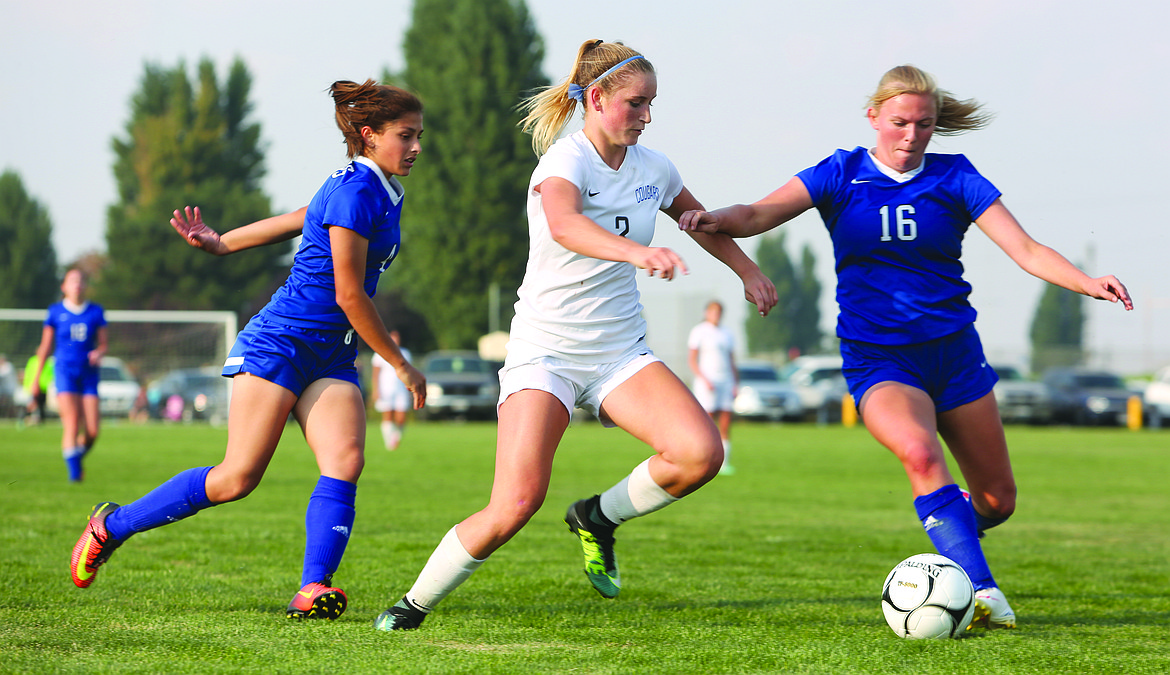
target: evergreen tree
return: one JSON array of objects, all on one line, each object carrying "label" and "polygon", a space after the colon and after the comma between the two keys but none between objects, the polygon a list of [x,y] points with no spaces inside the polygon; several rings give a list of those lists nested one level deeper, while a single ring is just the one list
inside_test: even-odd
[{"label": "evergreen tree", "polygon": [[[51,241],[52,226],[47,210],[36,200],[27,193],[19,174],[7,169],[0,176],[0,256],[0,307],[7,308],[45,309],[60,297],[56,252]],[[22,322],[5,323],[5,329],[0,332],[0,354],[6,354],[12,359],[28,357],[30,346],[39,343],[42,327],[38,322]]]},{"label": "evergreen tree", "polygon": [[807,245],[802,249],[800,267],[794,266],[785,248],[786,232],[762,237],[756,252],[756,259],[761,271],[774,282],[780,302],[766,317],[752,317],[744,324],[750,353],[782,352],[786,354],[793,350],[803,353],[814,353],[820,345],[821,340],[819,299],[821,287],[815,276],[815,256]]},{"label": "evergreen tree", "polygon": [[1051,284],[1045,284],[1030,330],[1032,349],[1032,372],[1039,374],[1052,367],[1074,365],[1081,363],[1084,354],[1083,343],[1083,331],[1085,318],[1082,295]]},{"label": "evergreen tree", "polygon": [[406,69],[396,80],[423,98],[425,135],[417,169],[406,182],[407,194],[403,220],[403,253],[383,277],[386,283],[402,290],[410,306],[425,314],[440,348],[475,348],[477,338],[488,330],[489,289],[493,283],[511,291],[519,287],[527,257],[526,186],[536,162],[529,137],[518,131],[516,106],[526,92],[548,83],[539,71],[544,49],[523,0],[415,0],[411,25],[405,36]]},{"label": "evergreen tree", "polygon": [[95,298],[112,307],[140,309],[226,309],[248,313],[283,280],[281,259],[288,253],[288,245],[263,247],[222,259],[194,250],[167,224],[173,210],[188,205],[199,205],[208,224],[221,232],[270,215],[269,199],[259,189],[265,166],[259,124],[249,121],[251,77],[241,61],[235,60],[223,85],[218,82],[212,62],[206,58],[199,63],[197,80],[193,87],[183,63],[171,69],[147,64],[140,88],[133,97],[125,137],[112,140],[119,201],[109,208],[106,235],[109,263],[94,288]]},{"label": "evergreen tree", "polygon": [[56,253],[51,241],[52,227],[47,210],[36,200],[27,193],[19,175],[10,169],[0,174],[0,241],[5,242],[0,248],[0,307],[15,308],[46,308],[60,296]]}]

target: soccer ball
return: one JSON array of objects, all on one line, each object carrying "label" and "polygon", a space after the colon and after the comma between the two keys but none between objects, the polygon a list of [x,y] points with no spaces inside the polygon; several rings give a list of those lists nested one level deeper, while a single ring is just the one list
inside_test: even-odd
[{"label": "soccer ball", "polygon": [[957,563],[941,555],[927,553],[912,556],[899,563],[887,576],[882,590],[882,607],[888,625],[900,637],[917,639],[958,637],[966,628],[972,619],[975,607],[973,586],[967,574]]}]

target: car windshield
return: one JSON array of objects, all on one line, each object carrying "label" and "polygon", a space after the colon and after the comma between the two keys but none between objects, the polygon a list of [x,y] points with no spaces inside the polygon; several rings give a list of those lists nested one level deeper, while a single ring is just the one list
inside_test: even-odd
[{"label": "car windshield", "polygon": [[766,367],[745,367],[739,369],[739,379],[743,382],[778,381],[779,378],[777,373],[774,369]]},{"label": "car windshield", "polygon": [[119,368],[112,366],[100,366],[100,379],[103,381],[131,381],[131,378]]},{"label": "car windshield", "polygon": [[491,372],[488,362],[477,358],[446,357],[432,359],[428,362],[427,371],[431,373],[472,373],[481,374]]},{"label": "car windshield", "polygon": [[1077,385],[1084,388],[1101,389],[1111,388],[1124,390],[1125,386],[1119,377],[1107,374],[1085,374],[1076,376],[1075,380]]}]

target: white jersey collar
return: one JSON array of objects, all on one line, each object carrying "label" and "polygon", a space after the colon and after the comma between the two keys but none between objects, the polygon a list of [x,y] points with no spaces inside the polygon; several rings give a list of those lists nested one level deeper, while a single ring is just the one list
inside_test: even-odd
[{"label": "white jersey collar", "polygon": [[364,156],[359,156],[353,160],[364,165],[371,169],[380,180],[387,193],[394,205],[398,205],[404,194],[404,189],[395,176],[391,176],[388,180],[379,166],[372,160]]},{"label": "white jersey collar", "polygon": [[926,160],[925,155],[921,164],[916,168],[904,173],[896,170],[886,165],[877,158],[872,147],[868,152],[869,156],[874,163],[877,169],[883,174],[899,183],[904,183],[909,181],[921,173],[925,166]]},{"label": "white jersey collar", "polygon": [[88,301],[83,302],[80,304],[75,304],[64,298],[62,301],[63,306],[72,313],[77,314],[82,314],[88,306]]}]

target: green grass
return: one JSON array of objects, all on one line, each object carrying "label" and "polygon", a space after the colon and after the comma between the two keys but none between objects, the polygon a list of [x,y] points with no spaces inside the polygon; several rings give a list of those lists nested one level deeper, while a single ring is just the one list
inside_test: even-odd
[{"label": "green grass", "polygon": [[371,620],[407,589],[437,542],[451,526],[486,503],[493,473],[494,424],[413,424],[398,452],[383,452],[375,426],[359,495],[354,537],[335,581],[349,592],[350,608],[337,622],[290,622],[282,613],[299,584],[305,505],[317,475],[313,459],[296,427],[291,425],[261,486],[247,499],[135,537],[117,552],[87,591],[72,587],[66,563],[90,507],[99,500],[131,501],[182,469],[219,462],[227,432],[200,426],[135,426],[110,422],[88,464],[85,484],[68,485],[59,455],[59,426],[22,429],[0,425],[0,568],[9,590],[0,597],[0,671],[114,673],[363,672],[456,673],[1027,673],[1170,672],[1170,489],[1170,434],[1098,429],[1008,429],[1020,494],[1016,516],[984,540],[990,563],[1019,617],[1019,630],[978,633],[958,641],[899,640],[885,625],[879,605],[880,584],[894,563],[932,547],[915,519],[905,479],[895,461],[860,428],[737,424],[733,429],[736,476],[721,477],[679,504],[622,528],[617,541],[625,589],[614,602],[598,597],[583,576],[578,546],[561,519],[568,503],[613,485],[649,452],[622,432],[584,423],[569,430],[558,454],[548,501],[528,526],[443,603],[418,632],[374,632]]}]

